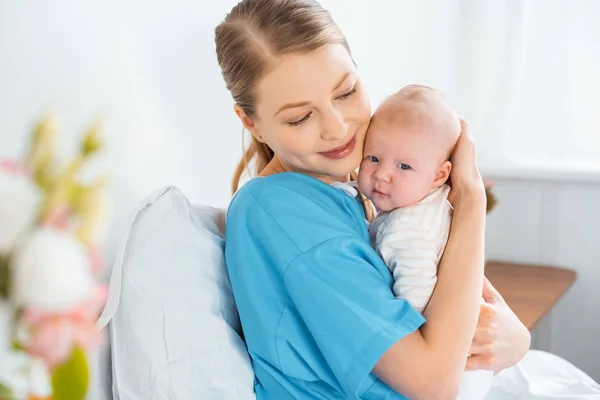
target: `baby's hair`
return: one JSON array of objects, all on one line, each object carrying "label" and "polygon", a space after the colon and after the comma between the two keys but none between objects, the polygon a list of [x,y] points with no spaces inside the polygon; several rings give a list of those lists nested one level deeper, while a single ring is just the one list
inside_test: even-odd
[{"label": "baby's hair", "polygon": [[[459,117],[451,108],[447,101],[445,96],[442,91],[428,86],[416,84],[411,84],[404,87],[386,98],[375,113],[374,118],[376,118],[377,114],[382,112],[387,113],[389,112],[393,119],[397,110],[410,108],[420,110],[421,114],[427,114],[421,106],[425,103],[433,101],[439,102],[450,111],[456,115],[456,122],[460,125]],[[454,149],[454,145],[448,147],[445,159],[449,159],[451,154]],[[456,139],[459,138],[457,134]],[[453,141],[455,145],[456,140]]]},{"label": "baby's hair", "polygon": [[416,84],[411,84],[404,87],[398,91],[388,97],[384,102],[385,103],[389,101],[392,102],[409,101],[413,101],[426,100],[429,96],[436,97],[446,102],[445,96],[442,91],[433,88],[428,86]]}]

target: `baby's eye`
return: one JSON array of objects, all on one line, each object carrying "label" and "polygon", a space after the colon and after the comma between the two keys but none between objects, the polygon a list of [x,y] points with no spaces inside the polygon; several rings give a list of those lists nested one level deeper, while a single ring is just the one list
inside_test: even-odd
[{"label": "baby's eye", "polygon": [[402,163],[398,165],[399,168],[403,170],[410,170],[411,168],[408,164],[404,164]]},{"label": "baby's eye", "polygon": [[379,159],[375,156],[367,156],[367,159],[370,161],[374,163],[378,163],[379,161]]}]

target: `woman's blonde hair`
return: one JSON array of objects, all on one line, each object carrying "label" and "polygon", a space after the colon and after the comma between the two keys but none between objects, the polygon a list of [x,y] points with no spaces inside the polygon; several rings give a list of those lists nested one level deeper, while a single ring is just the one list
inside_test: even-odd
[{"label": "woman's blonde hair", "polygon": [[[345,37],[328,12],[317,1],[307,0],[243,0],[234,7],[215,31],[215,37],[217,58],[227,88],[235,101],[248,117],[252,118],[256,116],[255,101],[255,85],[268,72],[269,62],[275,57],[294,52],[309,52],[328,44],[341,44],[350,52],[349,46]],[[258,141],[253,137],[235,171],[232,182],[232,193],[237,192],[242,174],[253,164],[254,170],[250,173],[257,176],[274,157],[274,153],[268,145]],[[367,214],[372,207],[366,206]]]}]

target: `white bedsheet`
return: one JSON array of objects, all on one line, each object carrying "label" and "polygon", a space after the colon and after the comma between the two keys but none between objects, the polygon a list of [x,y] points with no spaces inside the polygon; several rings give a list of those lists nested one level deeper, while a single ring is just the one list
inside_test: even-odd
[{"label": "white bedsheet", "polygon": [[[503,371],[494,377],[492,388],[484,400],[547,400],[551,399],[566,400],[600,400],[600,385],[586,374],[565,360],[550,353],[531,350],[521,363],[512,368]],[[104,350],[99,358],[94,357],[94,378],[92,382],[92,391],[87,399],[92,400],[112,400],[110,384],[110,358]]]},{"label": "white bedsheet", "polygon": [[520,363],[513,367],[499,373],[493,380],[492,387],[486,396],[484,400],[545,400],[549,399],[572,400],[593,400],[600,399],[600,385],[586,374],[562,358],[549,353],[532,350],[527,355]]}]

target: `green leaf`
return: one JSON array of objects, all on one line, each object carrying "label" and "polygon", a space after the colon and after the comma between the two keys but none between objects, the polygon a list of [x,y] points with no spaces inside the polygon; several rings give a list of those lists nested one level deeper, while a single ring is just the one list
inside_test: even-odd
[{"label": "green leaf", "polygon": [[9,258],[5,256],[0,255],[0,298],[8,298],[10,292],[10,288],[11,284],[10,279]]},{"label": "green leaf", "polygon": [[12,391],[5,385],[1,383],[0,384],[0,400],[12,400],[13,398]]},{"label": "green leaf", "polygon": [[71,359],[56,368],[52,375],[53,400],[81,400],[85,399],[88,387],[89,379],[88,363],[85,352],[79,348],[75,348],[72,355]]},{"label": "green leaf", "polygon": [[12,350],[19,351],[25,351],[24,347],[15,339],[14,338],[11,342],[11,346]]}]

